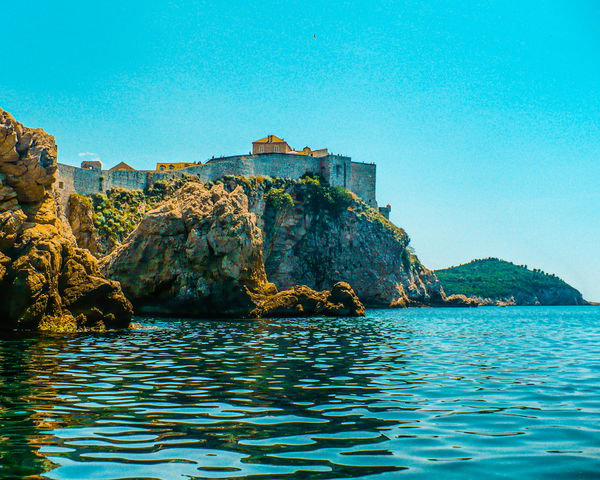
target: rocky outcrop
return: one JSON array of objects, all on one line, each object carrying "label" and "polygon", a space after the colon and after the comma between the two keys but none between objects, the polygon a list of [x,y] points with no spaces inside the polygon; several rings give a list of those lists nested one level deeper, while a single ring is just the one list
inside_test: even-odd
[{"label": "rocky outcrop", "polygon": [[[296,305],[304,301],[308,311],[310,299],[325,296],[318,311],[333,314],[336,308],[344,312],[351,310],[350,301],[340,292],[323,294],[305,289],[288,294],[282,292],[277,298],[282,301],[269,301],[277,292],[275,286],[267,281],[262,254],[262,234],[256,223],[256,217],[248,209],[248,199],[241,187],[228,191],[220,184],[207,189],[202,183],[190,182],[174,193],[173,197],[146,215],[124,243],[102,260],[103,270],[109,277],[118,280],[139,311],[145,313],[185,316],[257,316],[282,311],[284,306],[298,310]],[[317,311],[316,301],[312,311]]]},{"label": "rocky outcrop", "polygon": [[94,212],[92,204],[88,197],[77,194],[71,194],[68,200],[65,215],[67,221],[75,238],[78,247],[86,249],[95,256],[99,251],[99,236],[97,230],[94,225]]},{"label": "rocky outcrop", "polygon": [[461,294],[456,294],[445,297],[444,303],[437,306],[454,307],[476,307],[480,305],[480,303],[477,299],[471,298]]},{"label": "rocky outcrop", "polygon": [[207,189],[200,183],[188,183],[168,201],[146,215],[128,239],[112,253],[103,259],[103,270],[109,277],[120,281],[125,292],[141,312],[175,315],[203,316],[217,314],[225,316],[238,315],[252,310],[254,305],[248,292],[267,293],[274,288],[266,279],[261,254],[262,240],[253,215],[248,210],[246,196],[240,188],[229,193],[220,186]]},{"label": "rocky outcrop", "polygon": [[257,295],[253,297],[258,306],[251,314],[252,316],[263,317],[293,317],[316,316],[361,316],[365,313],[363,305],[350,285],[344,282],[339,282],[333,286],[331,291],[318,292],[306,286],[295,286],[287,290],[271,295],[261,296]]},{"label": "rocky outcrop", "polygon": [[[461,297],[453,298],[449,303],[437,276],[421,264],[409,245],[410,239],[406,233],[348,191],[324,185],[314,178],[306,178],[300,181],[260,177],[226,177],[217,183],[229,193],[241,187],[247,196],[248,210],[255,215],[255,222],[262,234],[263,256],[267,278],[284,291],[298,285],[305,285],[314,290],[323,291],[342,281],[352,285],[362,302],[370,306],[388,307],[425,306],[472,306],[473,302]],[[131,191],[129,199],[120,191],[108,192],[106,202],[94,203],[98,217],[104,221],[100,230],[101,244],[106,244],[111,235],[118,235],[122,241],[131,230],[109,226],[132,224],[131,219],[140,212],[155,208],[157,196],[154,187],[145,192]],[[106,271],[115,278],[124,279],[126,275],[126,261],[121,272]],[[156,225],[154,234],[160,237],[160,225]],[[133,296],[142,299],[144,288]],[[126,218],[122,212],[135,212]],[[167,187],[161,184],[161,191]],[[174,195],[170,192],[167,199]]]},{"label": "rocky outcrop", "polygon": [[50,190],[55,179],[57,150],[53,137],[40,129],[30,129],[15,121],[11,115],[0,108],[0,329],[47,329],[65,331],[126,327],[129,323],[132,312],[131,306],[122,293],[118,283],[104,278],[99,270],[95,259],[87,250],[76,248],[65,231],[62,222],[58,219],[56,205]]},{"label": "rocky outcrop", "polygon": [[[423,266],[409,246],[410,239],[404,230],[395,226],[379,213],[348,192],[322,185],[310,178],[302,181],[232,178],[224,179],[228,189],[244,186],[250,200],[250,210],[255,213],[264,235],[265,268],[268,278],[281,290],[300,284],[318,290],[326,289],[340,281],[349,282],[364,305],[383,307],[430,306],[446,305],[446,297],[442,287],[434,273]],[[457,307],[461,302],[457,297],[452,304]]]}]

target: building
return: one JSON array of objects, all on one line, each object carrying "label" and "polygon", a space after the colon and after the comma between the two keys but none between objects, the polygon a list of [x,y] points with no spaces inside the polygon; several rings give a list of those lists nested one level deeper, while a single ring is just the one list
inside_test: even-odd
[{"label": "building", "polygon": [[299,151],[292,149],[288,143],[280,137],[273,135],[268,136],[252,142],[252,154],[255,155],[273,153],[305,155],[316,157],[320,157],[328,155],[328,149],[323,149],[313,150],[307,146],[300,150]]},{"label": "building", "polygon": [[[298,180],[308,173],[321,176],[330,186],[346,188],[360,197],[369,205],[376,208],[376,165],[372,163],[355,162],[348,156],[329,153],[327,149],[313,150],[308,147],[296,152],[282,138],[271,135],[252,143],[255,154],[229,156],[209,159],[205,163],[175,162],[165,162],[157,163],[156,170],[136,170],[123,162],[107,171],[101,169],[101,162],[83,162],[82,168],[59,164],[56,188],[61,204],[67,201],[70,194],[77,193],[89,195],[106,191],[113,188],[136,189],[143,190],[148,188],[157,181],[189,174],[204,182],[215,181],[227,175],[251,177],[276,177]],[[389,215],[389,207],[382,208],[383,215]]]},{"label": "building", "polygon": [[112,167],[109,171],[135,171],[135,169],[126,163],[125,162],[121,162],[116,165]]},{"label": "building", "polygon": [[286,141],[274,135],[270,135],[266,137],[252,142],[253,147],[252,152],[254,155],[268,153],[290,153],[292,150]]},{"label": "building", "polygon": [[156,168],[155,171],[160,172],[164,172],[184,169],[198,165],[196,163],[184,162],[162,162],[156,164]]}]

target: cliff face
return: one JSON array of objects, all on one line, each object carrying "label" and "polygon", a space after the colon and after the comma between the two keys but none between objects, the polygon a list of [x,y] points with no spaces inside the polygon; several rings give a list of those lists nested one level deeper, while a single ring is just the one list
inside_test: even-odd
[{"label": "cliff face", "polygon": [[[288,288],[293,285],[304,284],[316,289],[330,288],[335,282],[344,281],[352,285],[362,302],[372,306],[397,306],[446,305],[445,293],[435,275],[421,264],[409,246],[409,238],[405,231],[393,225],[375,209],[369,207],[347,191],[323,186],[315,179],[307,178],[302,181],[226,178],[225,183],[229,190],[239,184],[245,187],[250,199],[250,210],[256,214],[264,235],[265,266],[268,278],[279,288]],[[454,304],[458,305],[462,303],[456,298]]]},{"label": "cliff face", "polygon": [[221,186],[209,190],[197,183],[187,183],[174,197],[146,215],[126,242],[102,260],[103,269],[108,276],[121,282],[126,293],[142,312],[152,312],[175,315],[205,315],[216,311],[227,315],[250,311],[253,307],[248,291],[258,292],[270,289],[262,264],[260,232],[247,208],[247,200],[241,189],[228,193]]},{"label": "cliff face", "polygon": [[172,198],[146,214],[130,236],[109,255],[102,260],[103,269],[107,276],[120,281],[127,295],[141,312],[170,315],[217,316],[241,316],[282,315],[284,311],[299,314],[360,314],[362,307],[359,301],[353,308],[347,296],[322,293],[306,290],[290,292],[286,295],[276,295],[275,286],[267,281],[262,254],[262,234],[256,223],[256,216],[248,210],[248,198],[240,187],[228,191],[220,184],[207,189],[203,184],[190,182],[174,193]]},{"label": "cliff face", "polygon": [[[289,289],[296,285],[305,285],[315,290],[327,290],[339,282],[348,282],[355,290],[362,302],[372,306],[420,306],[424,305],[473,306],[474,302],[458,296],[448,301],[436,276],[422,265],[409,246],[409,237],[403,230],[393,225],[378,212],[344,189],[327,187],[312,177],[299,181],[258,177],[225,177],[215,185],[222,197],[227,193],[245,197],[243,201],[256,226],[255,243],[261,245],[266,277],[280,289]],[[165,198],[169,207],[160,206],[158,211],[177,209],[171,186],[160,184],[144,192],[115,190],[104,195],[92,197],[96,213],[95,220],[100,232],[100,244],[108,245],[110,236],[123,241],[131,231],[136,219]],[[152,264],[161,255],[134,253],[133,242],[140,242],[144,249],[149,242],[142,237],[144,233],[156,237],[155,243],[162,244],[161,236],[168,231],[169,222],[156,220],[156,210],[141,221],[133,238],[125,240],[128,253],[121,249],[118,263],[112,253],[105,264],[107,274],[123,283],[126,290],[140,305],[145,294],[150,302],[155,288],[144,284],[146,277],[141,270],[150,261],[150,271],[158,271],[159,267]],[[177,281],[175,290],[179,291],[184,283]],[[180,235],[177,245],[188,242]],[[178,268],[185,271],[187,259]],[[134,286],[139,275],[143,283]],[[165,251],[167,245],[155,250]],[[131,261],[125,258],[134,255]]]},{"label": "cliff face", "polygon": [[515,264],[495,258],[472,260],[468,263],[436,272],[443,284],[446,291],[450,293],[460,293],[473,297],[482,305],[587,305],[580,292],[556,276],[545,273],[537,269],[531,270],[524,266]]},{"label": "cliff face", "polygon": [[57,215],[57,211],[51,188],[55,180],[57,150],[53,137],[39,129],[30,129],[15,121],[11,115],[0,108],[0,329],[21,329],[34,328],[69,331],[85,328],[99,329],[128,326],[132,312],[131,306],[122,293],[118,283],[104,278],[98,268],[96,261],[87,250],[76,248]]}]

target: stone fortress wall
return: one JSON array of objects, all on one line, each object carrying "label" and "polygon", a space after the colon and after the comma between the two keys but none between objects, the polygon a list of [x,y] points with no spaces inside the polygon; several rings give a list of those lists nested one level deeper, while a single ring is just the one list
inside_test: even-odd
[{"label": "stone fortress wall", "polygon": [[179,170],[161,172],[155,171],[127,170],[113,170],[85,169],[62,164],[58,164],[58,176],[55,189],[61,203],[65,203],[71,193],[89,194],[100,193],[116,187],[128,189],[146,189],[156,181],[171,178],[185,174],[198,176],[202,181],[214,181],[226,175],[234,175],[251,177],[262,176],[298,179],[306,173],[320,174],[333,186],[344,187],[358,195],[370,206],[377,207],[376,196],[376,165],[351,161],[350,157],[330,154],[322,157],[279,153],[234,156],[211,159],[205,163]]}]

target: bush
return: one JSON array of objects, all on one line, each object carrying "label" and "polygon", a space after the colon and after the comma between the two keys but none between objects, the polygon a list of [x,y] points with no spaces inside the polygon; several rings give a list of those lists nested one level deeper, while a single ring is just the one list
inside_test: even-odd
[{"label": "bush", "polygon": [[265,197],[268,205],[278,211],[291,208],[294,206],[294,201],[291,195],[281,188],[273,188],[266,193]]},{"label": "bush", "polygon": [[328,185],[328,183],[322,175],[318,173],[306,172],[300,177],[300,181],[303,182],[307,182],[314,183],[314,181],[321,185]]}]

